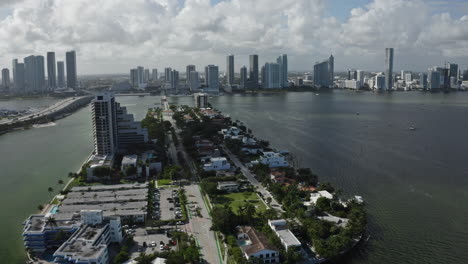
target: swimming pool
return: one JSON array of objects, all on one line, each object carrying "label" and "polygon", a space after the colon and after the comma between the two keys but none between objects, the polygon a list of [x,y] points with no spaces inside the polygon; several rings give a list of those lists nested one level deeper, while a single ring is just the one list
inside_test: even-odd
[{"label": "swimming pool", "polygon": [[56,214],[58,211],[59,206],[54,206],[49,212],[49,213],[54,214]]}]

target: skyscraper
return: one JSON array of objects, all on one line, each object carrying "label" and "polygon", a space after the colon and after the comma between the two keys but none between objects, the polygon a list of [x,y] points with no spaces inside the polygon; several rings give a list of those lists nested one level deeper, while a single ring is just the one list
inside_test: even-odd
[{"label": "skyscraper", "polygon": [[138,84],[143,84],[144,82],[144,67],[140,66],[137,66],[137,72]]},{"label": "skyscraper", "polygon": [[360,86],[362,86],[364,83],[364,71],[360,70],[358,70],[356,74],[357,76],[356,80],[358,81]]},{"label": "skyscraper", "polygon": [[433,68],[428,70],[428,89],[431,91],[438,91],[441,87],[441,75],[440,71],[438,71],[436,67]]},{"label": "skyscraper", "polygon": [[227,84],[230,85],[234,84],[235,80],[234,69],[234,55],[231,54],[227,56],[226,61],[226,72]]},{"label": "skyscraper", "polygon": [[14,88],[15,93],[24,93],[25,91],[25,67],[24,63],[17,63],[15,69],[16,74]]},{"label": "skyscraper", "polygon": [[165,68],[165,83],[170,85],[171,83],[171,77],[172,69],[170,67],[166,67],[168,68]]},{"label": "skyscraper", "polygon": [[249,79],[248,84],[249,82],[249,88],[253,88],[254,89],[258,88],[259,74],[258,55],[250,55],[249,58],[250,63],[249,72]]},{"label": "skyscraper", "polygon": [[139,87],[138,70],[136,69],[131,69],[130,72],[130,83],[132,87],[133,88],[137,88]]},{"label": "skyscraper", "polygon": [[91,103],[92,117],[92,122],[94,141],[94,151],[96,155],[102,155],[102,156],[114,154],[117,148],[117,123],[115,99],[114,95],[109,93],[103,94],[98,94],[95,98]]},{"label": "skyscraper", "polygon": [[58,87],[62,87],[61,88],[65,87],[65,71],[64,62],[62,61],[57,61],[57,83]]},{"label": "skyscraper", "polygon": [[74,51],[70,51],[66,52],[66,59],[67,87],[71,88],[76,89],[78,88],[77,77],[77,71],[76,56],[76,52]]},{"label": "skyscraper", "polygon": [[205,78],[207,79],[207,87],[210,91],[215,92],[219,92],[219,71],[218,66],[213,65],[209,65],[205,67],[205,71],[207,75]]},{"label": "skyscraper", "polygon": [[152,69],[152,81],[154,82],[158,80],[158,70],[156,69]]},{"label": "skyscraper", "polygon": [[463,73],[463,81],[468,81],[468,70],[464,70]]},{"label": "skyscraper", "polygon": [[321,88],[325,87],[327,88],[331,88],[333,87],[334,75],[334,57],[331,55],[327,60],[317,63],[314,66],[314,74],[313,78],[314,84],[316,87]]},{"label": "skyscraper", "polygon": [[126,108],[117,103],[113,94],[109,93],[96,94],[95,99],[91,102],[93,134],[94,138],[94,150],[95,154],[100,156],[113,155],[118,148],[126,148],[127,146],[144,143],[148,141],[148,132],[146,128],[142,128],[140,122],[135,122],[132,114],[128,114]]},{"label": "skyscraper", "polygon": [[284,54],[279,57],[278,56],[277,63],[279,64],[280,68],[280,87],[285,88],[289,86],[288,83],[288,63],[287,56],[288,55]]},{"label": "skyscraper", "polygon": [[198,90],[200,87],[199,77],[199,73],[196,71],[190,71],[189,82],[189,88],[191,92]]},{"label": "skyscraper", "polygon": [[55,52],[47,52],[47,71],[48,85],[48,89],[53,91],[54,90],[55,90],[57,86],[56,75],[56,65]]},{"label": "skyscraper", "polygon": [[3,68],[1,72],[2,78],[2,85],[3,89],[8,90],[10,89],[10,76],[9,69],[7,68]]},{"label": "skyscraper", "polygon": [[247,75],[247,68],[248,67],[245,66],[241,67],[240,72],[240,85],[242,88],[246,88],[248,78]]},{"label": "skyscraper", "polygon": [[144,83],[148,83],[150,78],[150,73],[149,69],[145,69],[144,72]]},{"label": "skyscraper", "polygon": [[26,92],[42,92],[45,87],[45,76],[44,61],[44,57],[39,55],[39,56],[30,55],[24,59],[25,67],[25,76]]},{"label": "skyscraper", "polygon": [[177,89],[179,84],[179,72],[176,70],[172,70],[171,75],[171,89],[175,89],[177,93]]},{"label": "skyscraper", "polygon": [[428,78],[426,73],[420,73],[419,76],[419,84],[422,89],[427,89],[428,83]]},{"label": "skyscraper", "polygon": [[18,90],[20,90],[16,87],[17,85],[17,76],[16,78],[17,69],[18,59],[13,59],[12,62],[12,67],[13,83],[13,87],[15,91]]},{"label": "skyscraper", "polygon": [[190,79],[191,77],[190,72],[195,71],[196,69],[195,65],[187,65],[186,68],[186,83],[188,84],[190,83]]},{"label": "skyscraper", "polygon": [[391,91],[393,88],[393,65],[394,49],[392,48],[386,48],[386,53],[385,64],[386,68],[385,75],[385,88],[387,91]]},{"label": "skyscraper", "polygon": [[276,63],[266,63],[264,67],[264,70],[262,74],[266,75],[263,77],[262,75],[262,79],[264,79],[263,89],[264,88],[269,89],[280,88],[281,86],[281,82],[280,84],[281,79],[280,64]]}]

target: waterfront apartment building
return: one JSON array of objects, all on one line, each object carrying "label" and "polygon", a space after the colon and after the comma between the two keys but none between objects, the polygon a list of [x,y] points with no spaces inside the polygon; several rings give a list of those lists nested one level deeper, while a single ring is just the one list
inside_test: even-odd
[{"label": "waterfront apartment building", "polygon": [[207,90],[211,92],[219,92],[219,70],[218,66],[213,65],[209,65],[205,67],[205,71],[206,77],[205,75],[206,80]]},{"label": "waterfront apartment building", "polygon": [[164,71],[165,73],[165,83],[169,85],[171,84],[171,78],[172,68],[168,67],[166,67]]},{"label": "waterfront apartment building", "polygon": [[332,54],[328,59],[321,62],[315,64],[314,66],[314,70],[313,81],[315,86],[319,88],[331,88],[333,87],[334,73],[334,58]]},{"label": "waterfront apartment building", "polygon": [[194,65],[187,65],[186,68],[186,84],[189,85],[190,83],[191,77],[191,73],[192,71],[196,71],[196,66]]},{"label": "waterfront apartment building", "polygon": [[138,78],[138,73],[137,69],[131,69],[130,72],[130,83],[132,87],[132,88],[136,88],[139,87]]},{"label": "waterfront apartment building", "polygon": [[84,209],[77,214],[71,214],[65,218],[60,217],[55,214],[41,215],[32,215],[24,222],[23,237],[25,247],[35,253],[42,253],[48,250],[55,250],[53,254],[53,263],[60,263],[104,264],[109,264],[108,246],[111,242],[122,243],[122,232],[120,218],[115,216],[104,216],[103,210],[88,210]]},{"label": "waterfront apartment building", "polygon": [[158,79],[158,71],[155,67],[155,69],[152,69],[152,78],[151,78],[153,82],[157,81]]},{"label": "waterfront apartment building", "polygon": [[102,156],[113,155],[117,148],[117,113],[115,99],[114,95],[110,93],[97,94],[95,98],[91,103],[92,117],[92,122],[94,142],[94,151],[96,155]]},{"label": "waterfront apartment building", "polygon": [[145,69],[144,72],[143,84],[144,83],[149,83],[150,77],[150,73],[149,69]]},{"label": "waterfront apartment building", "polygon": [[249,88],[254,89],[258,88],[259,80],[259,72],[258,55],[253,54],[255,55],[249,55],[249,60],[250,64],[249,69],[249,75],[248,84]]},{"label": "waterfront apartment building", "polygon": [[64,88],[65,86],[65,69],[64,62],[62,61],[57,61],[57,86],[61,88]]},{"label": "waterfront apartment building", "polygon": [[429,69],[428,74],[428,89],[431,91],[438,91],[441,87],[441,74],[439,70],[432,68],[434,69]]},{"label": "waterfront apartment building", "polygon": [[242,88],[246,88],[248,79],[247,74],[247,68],[248,67],[245,66],[241,67],[240,72],[240,87]]},{"label": "waterfront apartment building", "polygon": [[426,73],[420,73],[419,76],[419,82],[420,88],[425,89],[427,89],[428,85],[428,77]]},{"label": "waterfront apartment building", "polygon": [[392,48],[386,48],[385,67],[386,67],[385,74],[385,88],[387,91],[391,91],[393,88],[393,65],[394,49]]},{"label": "waterfront apartment building", "polygon": [[375,89],[379,91],[383,91],[385,88],[385,76],[380,74],[376,76],[375,77]]},{"label": "waterfront apartment building", "polygon": [[279,78],[280,76],[280,87],[282,88],[286,88],[289,86],[288,79],[288,61],[287,56],[285,53],[277,58],[277,62],[279,65],[280,70],[279,68],[280,73]]},{"label": "waterfront apartment building", "polygon": [[148,142],[148,132],[146,128],[141,128],[141,122],[135,121],[133,114],[128,114],[126,107],[122,107],[119,103],[115,102],[116,110],[117,138],[118,148],[126,148],[132,145],[136,144],[140,144]]},{"label": "waterfront apartment building", "polygon": [[171,79],[170,77],[171,83],[170,81],[171,87],[171,89],[174,89],[177,94],[177,90],[179,85],[179,72],[176,70],[172,70],[171,75]]},{"label": "waterfront apartment building", "polygon": [[25,87],[26,92],[42,92],[45,88],[45,78],[44,57],[40,55],[37,56],[31,55],[25,58],[24,57],[25,71]]},{"label": "waterfront apartment building", "polygon": [[266,63],[264,67],[262,72],[263,88],[270,89],[281,88],[281,68],[280,64],[276,63]]},{"label": "waterfront apartment building", "polygon": [[16,93],[24,93],[25,91],[25,67],[24,63],[18,63],[18,59],[14,59],[12,63],[13,81],[13,91]]},{"label": "waterfront apartment building", "polygon": [[52,91],[53,91],[57,88],[56,71],[56,65],[55,52],[47,52],[47,71],[48,85],[48,89]]},{"label": "waterfront apartment building", "polygon": [[139,85],[145,83],[144,80],[144,67],[140,66],[137,66],[137,77],[138,83]]},{"label": "waterfront apartment building", "polygon": [[204,93],[196,93],[195,95],[194,93],[195,104],[197,108],[208,108],[208,94]]},{"label": "waterfront apartment building", "polygon": [[226,81],[227,85],[233,85],[235,81],[234,62],[234,55],[231,54],[227,56],[226,61]]},{"label": "waterfront apartment building", "polygon": [[70,51],[66,52],[66,63],[67,83],[67,87],[74,89],[78,89],[77,76],[77,69],[76,56],[76,52],[74,51]]},{"label": "waterfront apartment building", "polygon": [[10,75],[9,70],[8,68],[3,68],[1,72],[2,80],[2,88],[5,90],[9,90],[11,85],[10,79]]},{"label": "waterfront apartment building", "polygon": [[191,92],[198,90],[200,88],[199,73],[196,71],[190,71],[189,80],[188,86],[189,86],[190,91],[193,91]]}]

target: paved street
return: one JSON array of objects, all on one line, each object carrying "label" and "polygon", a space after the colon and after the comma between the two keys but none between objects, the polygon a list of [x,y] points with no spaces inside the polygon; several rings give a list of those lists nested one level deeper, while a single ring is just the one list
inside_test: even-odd
[{"label": "paved street", "polygon": [[223,145],[221,145],[221,146],[223,150],[234,163],[236,166],[240,168],[242,172],[250,182],[252,185],[258,188],[257,190],[262,194],[265,200],[269,197],[271,197],[272,201],[270,204],[273,208],[280,211],[280,212],[284,212],[284,211],[281,206],[274,198],[269,191],[264,188],[261,183],[258,182],[258,181],[250,171],[248,168],[246,168],[242,162],[238,160],[238,158],[232,153]]},{"label": "paved street", "polygon": [[210,230],[212,222],[205,204],[203,200],[202,195],[198,186],[198,185],[193,184],[185,187],[188,200],[190,204],[198,205],[201,209],[201,218],[190,214],[190,223],[187,228],[188,233],[194,235],[199,242],[204,260],[211,264],[218,263],[222,263],[220,257],[214,232]]}]

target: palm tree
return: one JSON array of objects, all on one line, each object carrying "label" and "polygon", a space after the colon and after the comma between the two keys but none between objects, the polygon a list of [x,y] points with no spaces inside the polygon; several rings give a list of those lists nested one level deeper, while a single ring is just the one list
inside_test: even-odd
[{"label": "palm tree", "polygon": [[46,224],[52,226],[56,226],[57,224],[56,219],[53,217],[51,216],[46,219]]},{"label": "palm tree", "polygon": [[69,172],[68,175],[68,177],[71,177],[69,178],[74,177],[74,173],[73,172]]},{"label": "palm tree", "polygon": [[48,192],[52,193],[54,190],[52,187],[48,187]]},{"label": "palm tree", "polygon": [[37,206],[37,208],[40,212],[41,211],[44,209],[44,206],[40,204],[40,205]]},{"label": "palm tree", "polygon": [[60,179],[59,181],[58,179],[58,184],[64,184],[64,181]]}]

